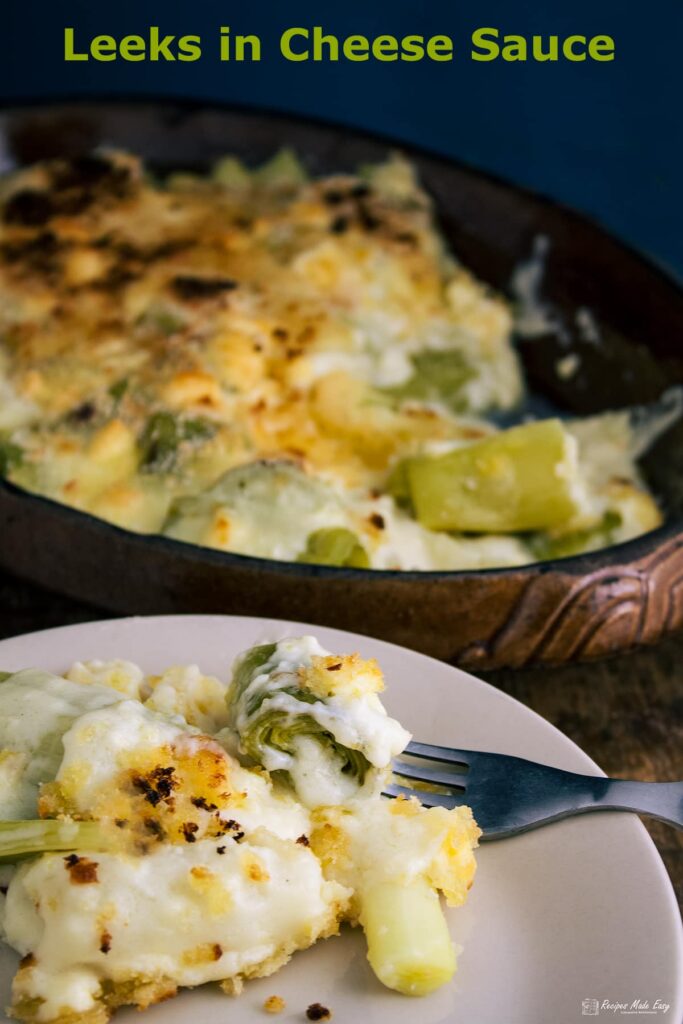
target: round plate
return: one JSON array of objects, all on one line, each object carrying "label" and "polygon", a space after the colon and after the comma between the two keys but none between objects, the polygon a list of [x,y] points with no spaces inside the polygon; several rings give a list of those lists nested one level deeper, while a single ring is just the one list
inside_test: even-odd
[{"label": "round plate", "polygon": [[[467,906],[449,913],[454,941],[463,947],[455,980],[434,995],[417,1002],[382,989],[367,965],[362,933],[349,931],[297,955],[273,977],[246,984],[244,993],[229,1005],[215,986],[206,986],[145,1012],[148,1024],[184,1024],[190,1017],[206,1024],[223,1024],[228,1018],[241,1024],[264,1024],[263,1001],[271,994],[282,995],[288,1006],[280,1021],[302,1021],[307,1005],[317,1001],[332,1009],[335,1021],[369,1024],[455,1024],[573,1024],[589,1011],[616,1019],[623,1011],[602,1004],[620,1004],[639,1016],[647,1002],[652,1016],[678,1021],[683,1013],[683,938],[673,892],[661,860],[638,818],[623,813],[594,813],[479,848],[479,872]],[[421,740],[521,755],[574,771],[600,775],[598,767],[570,740],[529,709],[468,674],[414,652],[365,637],[299,623],[241,617],[177,616],[118,620],[65,627],[0,642],[0,671],[34,666],[61,673],[75,660],[122,657],[139,663],[149,672],[177,663],[199,663],[205,671],[226,678],[234,656],[250,644],[314,632],[331,651],[377,657],[387,679],[385,704]],[[4,948],[0,955],[0,1005],[6,1005],[16,957]],[[129,1009],[116,1015],[120,1024],[141,1020]]]}]

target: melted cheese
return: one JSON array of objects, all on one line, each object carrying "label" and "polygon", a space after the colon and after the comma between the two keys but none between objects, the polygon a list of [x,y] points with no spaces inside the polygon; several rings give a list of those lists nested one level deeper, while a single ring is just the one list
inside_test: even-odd
[{"label": "melted cheese", "polygon": [[8,894],[4,920],[6,939],[22,953],[32,952],[34,963],[21,969],[14,984],[14,1001],[39,999],[35,1020],[50,1021],[67,1013],[85,1013],[95,1007],[103,986],[166,981],[168,989],[267,973],[287,960],[293,951],[309,945],[320,936],[338,930],[337,919],[348,898],[348,891],[338,883],[324,879],[319,862],[310,851],[290,840],[282,840],[263,830],[254,832],[248,842],[202,842],[182,847],[164,846],[145,857],[125,857],[99,853],[83,854],[95,863],[97,880],[89,884],[72,884],[62,855],[46,855],[18,870]]},{"label": "melted cheese", "polygon": [[313,636],[280,640],[255,676],[250,698],[266,694],[296,714],[286,689],[295,686],[315,699],[302,705],[340,741],[361,748],[378,773],[373,785],[350,787],[334,761],[321,759],[321,746],[301,732],[287,764],[297,790],[275,783],[263,766],[244,766],[218,742],[231,739],[225,728],[214,737],[200,732],[178,713],[183,710],[219,730],[228,711],[218,708],[230,689],[195,666],[176,666],[146,678],[139,667],[125,660],[76,662],[65,679],[33,671],[10,676],[0,687],[0,782],[6,807],[35,818],[37,801],[42,817],[59,818],[60,839],[76,844],[79,818],[98,823],[102,849],[43,854],[2,872],[9,891],[0,901],[0,924],[4,938],[24,957],[13,983],[13,1013],[24,1021],[52,1024],[79,1016],[102,1022],[121,1004],[144,1007],[175,994],[178,987],[219,981],[227,993],[239,992],[244,979],[271,974],[295,952],[336,931],[344,919],[356,924],[364,892],[386,880],[404,885],[419,877],[454,904],[461,902],[475,872],[472,851],[479,833],[466,809],[424,811],[415,802],[389,801],[379,794],[393,757],[410,736],[386,714],[378,698],[384,682],[378,665],[357,655],[330,655]]},{"label": "melted cheese", "polygon": [[[372,569],[449,570],[521,565],[537,557],[539,548],[525,538],[440,536],[419,525],[389,494],[392,469],[404,458],[476,439],[496,428],[487,416],[519,405],[524,386],[512,339],[511,309],[450,256],[437,232],[430,202],[409,164],[397,157],[361,176],[336,175],[309,182],[303,174],[235,171],[235,162],[222,162],[213,177],[177,176],[162,186],[146,178],[140,162],[128,154],[112,153],[39,165],[3,181],[0,226],[0,469],[21,486],[126,528],[252,556],[297,561],[316,530],[337,527],[355,532]],[[257,486],[226,501],[222,484],[232,470],[257,466],[267,460],[296,465],[311,486],[259,497]],[[512,280],[520,311],[516,330],[531,335],[562,328],[539,297],[545,242]],[[621,515],[620,540],[639,534],[660,522],[656,505],[638,480],[639,499],[623,507],[610,488],[596,499],[593,520],[605,509]],[[437,371],[418,370],[423,358],[437,359]],[[634,476],[637,451],[628,451],[627,475]],[[585,545],[609,543],[594,536]]]}]

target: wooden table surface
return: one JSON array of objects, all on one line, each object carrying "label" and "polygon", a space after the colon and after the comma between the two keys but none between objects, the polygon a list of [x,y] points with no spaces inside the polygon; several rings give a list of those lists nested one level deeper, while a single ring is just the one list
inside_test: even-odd
[{"label": "wooden table surface", "polygon": [[[683,632],[657,645],[601,662],[559,668],[490,672],[485,678],[556,725],[588,753],[609,775],[652,781],[683,779]],[[46,628],[108,617],[105,612],[47,592],[0,572],[0,638]],[[645,821],[666,865],[679,898],[679,905],[683,905],[683,833],[661,824]]]}]

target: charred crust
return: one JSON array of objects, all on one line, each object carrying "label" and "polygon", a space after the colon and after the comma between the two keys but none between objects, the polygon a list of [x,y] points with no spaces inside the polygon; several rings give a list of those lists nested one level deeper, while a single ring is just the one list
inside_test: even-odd
[{"label": "charred crust", "polygon": [[328,1008],[321,1004],[316,1002],[308,1006],[306,1013],[307,1019],[311,1021],[326,1021],[331,1019],[332,1015],[331,1011]]},{"label": "charred crust", "polygon": [[338,662],[333,664],[326,667],[327,671],[332,672],[341,670],[342,666],[342,662]]},{"label": "charred crust", "polygon": [[173,278],[170,283],[172,290],[182,300],[189,301],[195,299],[203,299],[218,296],[225,292],[234,290],[238,285],[234,279],[219,277],[210,278],[206,277],[198,277],[187,275],[180,275]]},{"label": "charred crust", "polygon": [[48,193],[40,190],[27,188],[19,191],[10,196],[5,204],[3,212],[3,219],[6,224],[28,227],[39,227],[45,225],[54,214],[54,205]]},{"label": "charred crust", "polygon": [[358,216],[361,224],[364,229],[371,232],[377,230],[381,225],[381,221],[373,214],[369,210],[365,204],[361,202],[358,205]]},{"label": "charred crust", "polygon": [[217,810],[217,805],[208,801],[203,797],[192,796],[190,799],[192,804],[196,807],[204,810],[208,812],[213,812]]},{"label": "charred crust", "polygon": [[130,171],[127,167],[114,165],[110,160],[101,155],[90,153],[59,161],[53,168],[52,180],[53,186],[58,192],[74,188],[92,187],[106,182],[111,186],[113,182],[121,183],[130,179]]},{"label": "charred crust", "polygon": [[154,818],[144,818],[144,827],[148,832],[161,840],[165,837],[166,833],[160,822]]},{"label": "charred crust", "polygon": [[220,855],[224,855],[227,847],[225,845],[221,845],[216,848],[216,852]]},{"label": "charred crust", "polygon": [[181,826],[181,831],[186,842],[191,843],[196,842],[196,834],[200,827],[194,822],[183,822]]},{"label": "charred crust", "polygon": [[27,969],[35,965],[37,961],[35,955],[31,952],[22,957],[19,962],[19,969]]},{"label": "charred crust", "polygon": [[417,236],[411,232],[405,231],[397,233],[394,237],[394,240],[400,243],[408,245],[415,245],[417,241]]},{"label": "charred crust", "polygon": [[135,268],[121,264],[116,264],[108,271],[106,275],[92,282],[89,287],[102,291],[114,291],[130,283],[138,277],[140,268]]},{"label": "charred crust", "polygon": [[70,423],[79,424],[84,424],[89,422],[95,417],[97,410],[93,402],[87,400],[67,414],[67,419]]},{"label": "charred crust", "polygon": [[110,199],[120,200],[130,197],[134,190],[134,182],[130,167],[123,164],[117,164],[99,154],[87,154],[67,160],[58,161],[53,165],[51,180],[53,201],[59,213],[75,215],[83,212],[98,201]]},{"label": "charred crust", "polygon": [[162,800],[169,805],[172,800],[172,795],[178,784],[174,777],[175,768],[171,766],[167,767],[159,766],[146,774],[134,774],[131,779],[133,787],[143,795],[145,800],[153,807],[157,806]]},{"label": "charred crust", "polygon": [[97,883],[99,881],[97,872],[98,864],[86,857],[80,857],[74,853],[64,857],[65,866],[70,876],[71,883],[80,885]]},{"label": "charred crust", "polygon": [[296,843],[305,847],[310,847],[310,842],[308,836],[302,834],[296,839]]},{"label": "charred crust", "polygon": [[58,258],[60,253],[68,245],[62,241],[50,230],[45,230],[28,238],[4,242],[0,247],[0,252],[5,263],[10,266],[17,266],[20,271],[45,275],[50,275],[58,270],[59,262]]},{"label": "charred crust", "polygon": [[378,530],[384,530],[386,525],[384,517],[378,513],[372,513],[369,518],[369,522]]},{"label": "charred crust", "polygon": [[106,930],[101,933],[100,940],[100,944],[99,948],[101,953],[106,954],[110,953],[111,947],[112,937],[110,933]]},{"label": "charred crust", "polygon": [[334,218],[330,225],[330,231],[334,234],[343,234],[349,229],[349,217],[341,215],[335,218]]},{"label": "charred crust", "polygon": [[147,264],[170,257],[180,252],[192,247],[192,241],[186,238],[170,239],[147,248],[138,247],[128,239],[117,239],[113,234],[105,234],[96,238],[92,244],[94,248],[107,251],[121,261],[135,261],[141,264]]},{"label": "charred crust", "polygon": [[235,842],[239,842],[244,837],[245,833],[240,824],[236,821],[231,819],[223,823],[223,831],[232,833],[231,837]]},{"label": "charred crust", "polygon": [[223,953],[222,946],[218,943],[214,943],[212,947],[212,951],[214,960],[218,960],[222,957]]}]

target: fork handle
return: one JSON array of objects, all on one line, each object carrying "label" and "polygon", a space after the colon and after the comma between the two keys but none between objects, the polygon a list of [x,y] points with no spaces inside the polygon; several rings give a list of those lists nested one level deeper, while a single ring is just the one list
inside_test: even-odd
[{"label": "fork handle", "polygon": [[593,795],[593,802],[582,809],[608,809],[630,811],[650,816],[679,828],[683,828],[683,782],[651,783],[625,780],[591,777],[591,788]]}]

